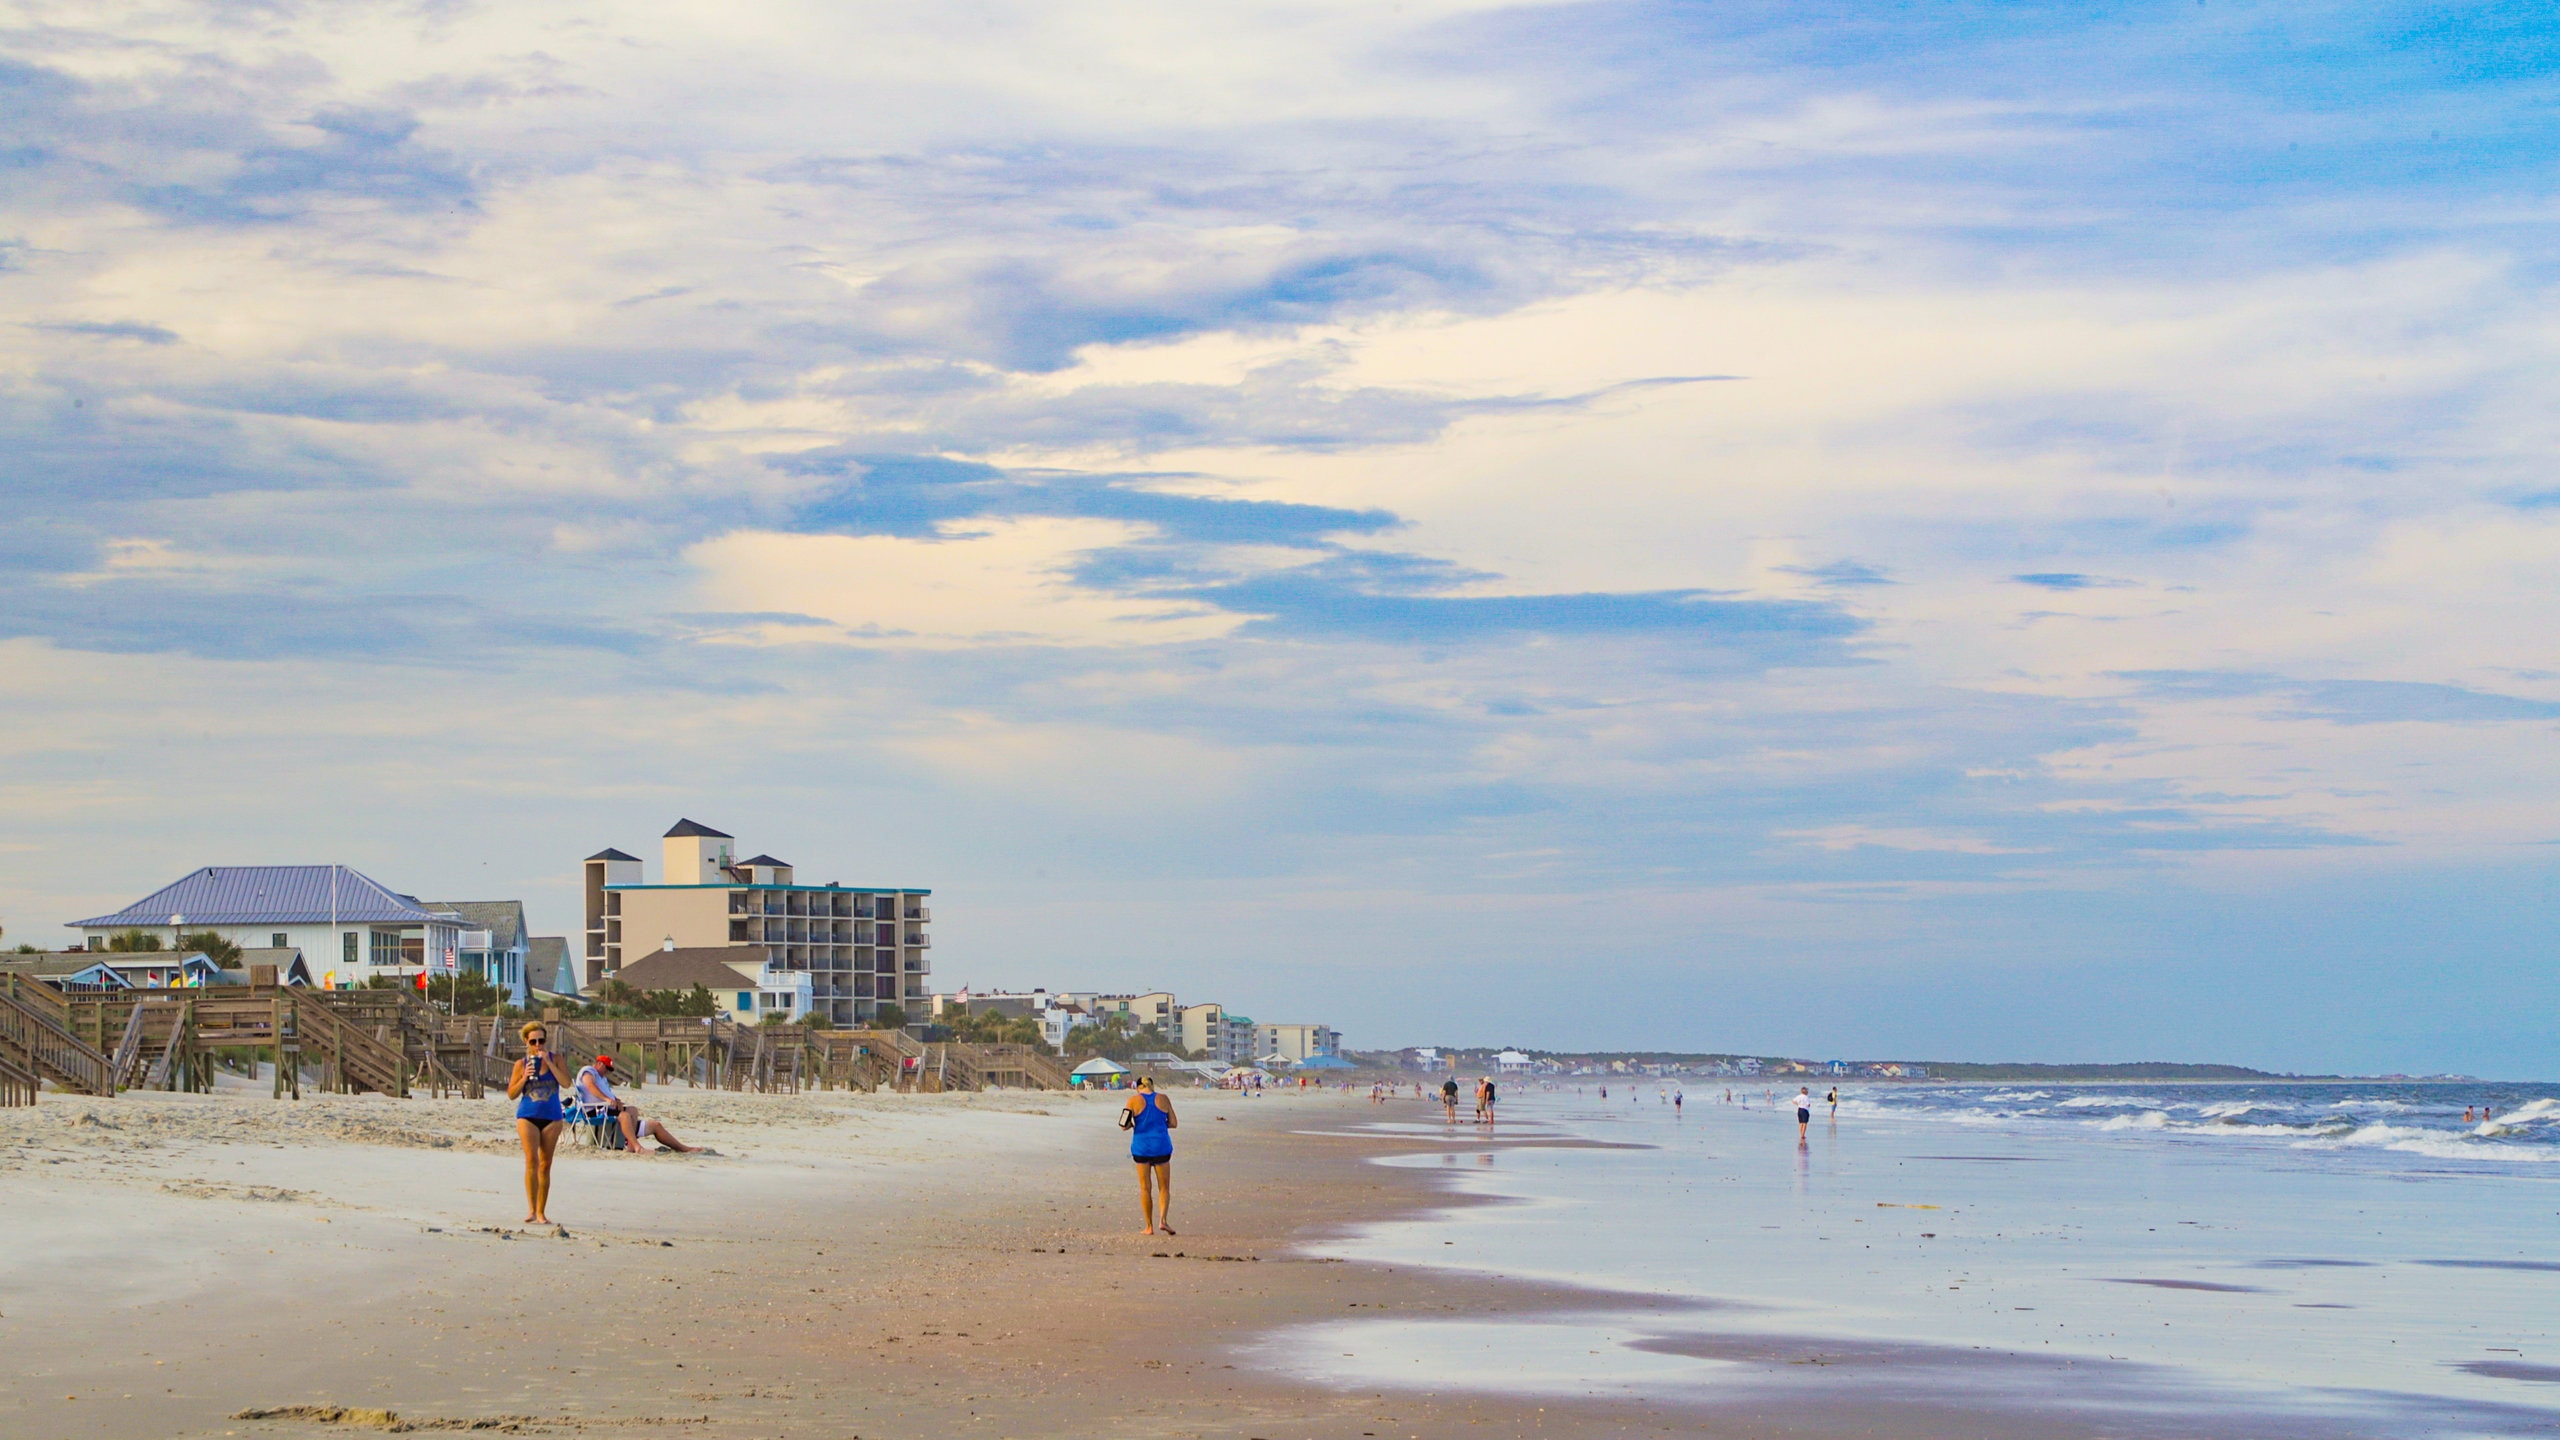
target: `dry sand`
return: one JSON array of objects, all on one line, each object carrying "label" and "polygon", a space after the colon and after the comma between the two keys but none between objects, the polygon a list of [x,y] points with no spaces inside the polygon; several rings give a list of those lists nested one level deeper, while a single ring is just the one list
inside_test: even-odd
[{"label": "dry sand", "polygon": [[1427,1174],[1359,1163],[1396,1145],[1338,1128],[1376,1115],[1363,1096],[1180,1097],[1177,1238],[1141,1237],[1115,1096],[740,1096],[654,1087],[636,1098],[714,1156],[637,1158],[563,1148],[551,1211],[566,1234],[526,1231],[518,1157],[503,1101],[129,1094],[110,1101],[48,1094],[35,1110],[0,1111],[0,1205],[11,1241],[0,1263],[0,1434],[33,1437],[322,1435],[402,1427],[653,1436],[1468,1436],[1690,1433],[1679,1408],[1325,1391],[1241,1366],[1236,1350],[1271,1326],[1369,1309],[1435,1315],[1540,1310],[1599,1298],[1307,1258],[1298,1244],[1330,1227],[1447,1203]]}]

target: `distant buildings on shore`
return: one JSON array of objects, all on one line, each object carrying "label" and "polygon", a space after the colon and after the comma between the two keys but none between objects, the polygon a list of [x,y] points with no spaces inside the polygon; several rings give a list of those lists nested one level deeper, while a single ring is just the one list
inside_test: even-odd
[{"label": "distant buildings on shore", "polygon": [[734,837],[686,818],[663,836],[661,879],[650,884],[641,859],[610,847],[584,861],[585,930],[578,940],[531,935],[520,900],[420,901],[346,865],[205,866],[113,912],[65,922],[83,941],[64,956],[133,955],[148,945],[167,955],[162,966],[185,966],[179,953],[208,935],[277,966],[279,976],[329,988],[355,988],[386,979],[415,984],[468,975],[487,982],[506,1002],[527,1007],[542,998],[590,998],[614,980],[638,991],[707,989],[722,1012],[751,1021],[820,1019],[836,1025],[870,1025],[891,1004],[917,1015],[931,1004],[927,890],[915,887],[800,883],[793,865],[767,854],[737,860]]},{"label": "distant buildings on shore", "polygon": [[[794,865],[767,854],[737,860],[733,836],[685,818],[663,836],[661,879],[647,883],[641,859],[610,847],[585,860],[582,991],[619,979],[636,989],[687,989],[714,976],[711,965],[737,976],[725,989],[731,1014],[749,1020],[817,1018],[846,1027],[873,1023],[882,1005],[896,1005],[912,1017],[930,1004],[930,890],[916,887],[800,883]],[[690,978],[669,984],[680,969]]]},{"label": "distant buildings on shore", "polygon": [[1787,1076],[1792,1078],[1825,1077],[1884,1079],[1928,1079],[1928,1067],[1904,1061],[1822,1061],[1746,1056],[1690,1056],[1656,1059],[1501,1050],[1412,1047],[1366,1058],[1372,1063],[1432,1072],[1504,1073],[1586,1076],[1624,1075],[1747,1078]]},{"label": "distant buildings on shore", "polygon": [[1228,1066],[1277,1064],[1326,1068],[1342,1064],[1339,1032],[1326,1025],[1309,1023],[1260,1024],[1215,1002],[1181,1004],[1171,992],[1116,993],[1033,990],[973,993],[966,989],[931,996],[930,1014],[941,1017],[951,1006],[964,1005],[973,1014],[997,1014],[1034,1021],[1051,1048],[1064,1049],[1074,1031],[1121,1015],[1132,1032],[1149,1027],[1196,1060]]}]

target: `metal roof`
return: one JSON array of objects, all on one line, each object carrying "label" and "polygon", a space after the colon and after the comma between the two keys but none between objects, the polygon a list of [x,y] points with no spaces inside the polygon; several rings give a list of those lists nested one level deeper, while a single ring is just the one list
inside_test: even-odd
[{"label": "metal roof", "polygon": [[726,833],[687,819],[682,819],[666,833],[666,838],[697,837],[731,839],[736,838]]},{"label": "metal roof", "polygon": [[637,862],[639,858],[625,853],[616,848],[609,847],[587,858],[591,861],[600,860]]},{"label": "metal roof", "polygon": [[69,928],[163,927],[182,915],[182,925],[215,927],[278,924],[456,924],[454,917],[437,915],[349,867],[334,865],[305,866],[232,866],[203,868],[116,912],[66,923]]}]

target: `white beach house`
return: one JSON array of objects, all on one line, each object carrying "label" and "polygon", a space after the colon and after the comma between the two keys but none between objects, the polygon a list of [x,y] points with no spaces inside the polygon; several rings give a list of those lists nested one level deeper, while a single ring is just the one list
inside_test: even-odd
[{"label": "white beach house", "polygon": [[299,949],[323,986],[350,987],[376,976],[415,976],[430,968],[445,974],[458,968],[465,930],[477,929],[454,911],[426,905],[343,865],[205,867],[115,912],[66,923],[82,934],[90,951],[101,951],[120,932],[141,931],[174,948],[180,935],[212,931],[244,949]]}]

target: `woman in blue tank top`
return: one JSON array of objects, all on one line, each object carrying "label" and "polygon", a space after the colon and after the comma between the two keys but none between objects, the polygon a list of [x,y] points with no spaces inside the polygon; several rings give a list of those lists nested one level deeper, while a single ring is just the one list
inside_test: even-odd
[{"label": "woman in blue tank top", "polygon": [[564,1112],[560,1099],[562,1081],[556,1060],[547,1050],[547,1031],[540,1021],[526,1023],[520,1031],[528,1053],[514,1065],[506,1094],[517,1102],[516,1119],[526,1165],[525,1180],[529,1203],[528,1224],[548,1224],[547,1203],[556,1148],[563,1129]]},{"label": "woman in blue tank top", "polygon": [[1179,1123],[1169,1102],[1156,1091],[1152,1078],[1143,1076],[1124,1110],[1120,1125],[1132,1132],[1131,1156],[1136,1166],[1147,1235],[1177,1233],[1170,1223],[1170,1163],[1173,1149],[1170,1131]]}]

